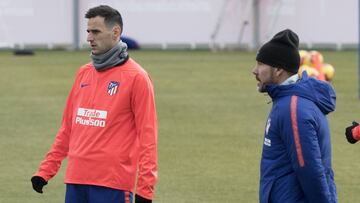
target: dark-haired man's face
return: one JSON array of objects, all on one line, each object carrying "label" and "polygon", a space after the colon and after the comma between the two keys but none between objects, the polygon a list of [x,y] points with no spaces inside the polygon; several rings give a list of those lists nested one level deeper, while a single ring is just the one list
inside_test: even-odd
[{"label": "dark-haired man's face", "polygon": [[97,16],[96,17],[88,19],[87,30],[88,34],[87,37],[87,41],[88,41],[92,51],[92,54],[97,55],[105,53],[117,44],[120,36],[120,34],[115,25],[113,28],[109,28],[105,23],[103,17]]},{"label": "dark-haired man's face", "polygon": [[275,68],[263,63],[259,62],[257,62],[252,72],[255,76],[255,78],[258,82],[257,84],[257,88],[259,92],[266,92],[266,85],[271,84],[277,84],[277,77],[275,73],[276,69]]}]

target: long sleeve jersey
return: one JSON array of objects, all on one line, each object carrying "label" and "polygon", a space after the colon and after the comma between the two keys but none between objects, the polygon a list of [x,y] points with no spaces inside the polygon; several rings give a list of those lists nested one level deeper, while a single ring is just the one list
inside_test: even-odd
[{"label": "long sleeve jersey", "polygon": [[352,129],[352,133],[355,140],[360,140],[360,125],[358,125],[358,126]]},{"label": "long sleeve jersey", "polygon": [[47,181],[57,173],[63,159],[67,156],[68,162],[65,179],[65,183],[97,185],[127,191],[133,191],[137,177],[137,194],[149,199],[153,198],[154,187],[157,181],[157,120],[154,93],[152,82],[148,75],[131,57],[125,64],[100,72],[96,71],[91,63],[87,64],[80,68],[66,104],[61,125],[52,147],[35,175],[43,177]]}]

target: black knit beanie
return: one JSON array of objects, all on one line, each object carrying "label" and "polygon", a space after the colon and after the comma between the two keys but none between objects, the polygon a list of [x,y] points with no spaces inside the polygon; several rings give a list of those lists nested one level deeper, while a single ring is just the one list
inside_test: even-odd
[{"label": "black knit beanie", "polygon": [[281,68],[289,72],[293,73],[297,73],[299,68],[300,60],[299,52],[298,48],[299,44],[299,39],[296,33],[289,29],[287,29],[278,33],[268,42],[263,45],[259,50],[256,57],[256,60],[262,63],[275,67]]}]

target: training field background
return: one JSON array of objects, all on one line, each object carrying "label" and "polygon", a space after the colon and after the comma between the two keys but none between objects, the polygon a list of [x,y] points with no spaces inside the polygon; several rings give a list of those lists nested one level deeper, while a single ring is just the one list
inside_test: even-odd
[{"label": "training field background", "polygon": [[[255,63],[255,53],[251,52],[164,51],[130,51],[130,55],[144,67],[151,75],[155,86],[159,128],[158,145],[159,167],[159,177],[154,202],[170,203],[185,202],[232,202],[247,203],[258,202],[259,168],[262,147],[264,126],[272,104],[269,97],[256,91],[256,82],[251,72]],[[63,182],[66,160],[60,170],[44,189],[44,194],[38,194],[32,190],[30,179],[51,146],[60,123],[66,99],[79,66],[89,61],[89,52],[37,51],[34,56],[14,56],[12,52],[2,51],[0,55],[0,131],[1,135],[0,150],[0,203],[64,203],[65,186]],[[360,143],[353,145],[347,143],[344,134],[344,128],[354,120],[360,121],[360,102],[358,98],[358,65],[357,52],[323,52],[325,62],[333,65],[336,69],[333,85],[337,93],[337,108],[329,117],[333,150],[333,165],[337,187],[339,202],[346,203],[360,202]]]}]

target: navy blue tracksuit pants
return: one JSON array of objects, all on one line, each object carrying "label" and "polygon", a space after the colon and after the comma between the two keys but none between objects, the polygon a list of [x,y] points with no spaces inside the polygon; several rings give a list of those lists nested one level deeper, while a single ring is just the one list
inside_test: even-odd
[{"label": "navy blue tracksuit pants", "polygon": [[67,184],[66,187],[65,203],[131,203],[132,201],[133,195],[131,192],[114,189],[100,186],[89,185],[71,184]]}]

